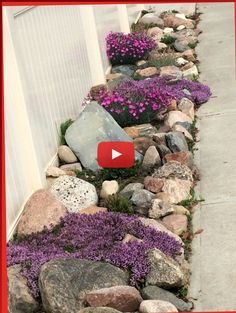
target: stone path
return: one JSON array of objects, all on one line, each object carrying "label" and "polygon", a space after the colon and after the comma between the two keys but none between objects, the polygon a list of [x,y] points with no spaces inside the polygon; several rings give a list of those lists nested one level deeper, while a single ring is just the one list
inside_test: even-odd
[{"label": "stone path", "polygon": [[195,311],[215,311],[236,310],[236,188],[236,88],[234,54],[234,7],[233,3],[198,4],[199,11],[203,13],[199,27],[204,31],[199,38],[200,43],[197,48],[198,57],[200,61],[201,81],[212,89],[213,97],[209,102],[203,105],[199,111],[200,142],[196,156],[196,161],[201,171],[202,179],[199,188],[199,193],[206,200],[195,212],[193,222],[194,230],[205,229],[200,235],[196,236],[193,242],[192,275],[190,294],[193,298],[197,298],[195,305]]}]

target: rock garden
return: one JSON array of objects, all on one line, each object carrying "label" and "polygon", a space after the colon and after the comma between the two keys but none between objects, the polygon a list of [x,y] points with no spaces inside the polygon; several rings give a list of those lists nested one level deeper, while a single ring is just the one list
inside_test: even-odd
[{"label": "rock garden", "polygon": [[[197,130],[195,113],[199,106],[207,101],[211,95],[210,88],[198,81],[198,60],[194,49],[198,42],[198,14],[194,12],[184,12],[170,11],[161,13],[142,11],[138,22],[132,25],[132,32],[128,34],[110,32],[106,38],[106,52],[111,64],[111,72],[106,77],[106,83],[92,87],[83,104],[84,108],[76,120],[68,120],[61,124],[60,131],[61,144],[58,148],[58,166],[51,166],[47,171],[47,188],[36,191],[27,202],[13,238],[8,244],[8,269],[9,313],[108,313],[131,312],[149,313],[164,312],[187,312],[193,310],[193,304],[187,296],[190,272],[188,263],[191,252],[191,239],[198,234],[192,232],[191,221],[194,206],[202,199],[195,199],[194,187],[200,175],[193,158]],[[132,168],[115,169],[99,168],[97,161],[97,144],[103,141],[129,141],[134,143],[136,161]]]}]

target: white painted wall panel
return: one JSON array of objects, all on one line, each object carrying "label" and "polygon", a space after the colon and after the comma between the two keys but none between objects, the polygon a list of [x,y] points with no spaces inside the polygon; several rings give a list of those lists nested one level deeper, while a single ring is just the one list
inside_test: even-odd
[{"label": "white painted wall panel", "polygon": [[111,31],[120,31],[120,25],[118,17],[118,12],[117,5],[95,5],[93,6],[96,23],[98,35],[99,43],[101,51],[103,66],[105,72],[109,66],[109,62],[106,55],[105,40],[106,35]]},{"label": "white painted wall panel", "polygon": [[78,6],[40,6],[13,18],[12,13],[12,8],[9,9],[9,14],[11,18],[11,26],[14,45],[17,52],[17,60],[21,76],[25,98],[29,116],[36,151],[40,169],[44,171],[49,161],[56,152],[58,141],[58,134],[57,127],[63,121],[71,117],[76,117],[81,109],[81,102],[91,86],[91,77],[84,36],[86,35],[81,26],[80,10]]}]

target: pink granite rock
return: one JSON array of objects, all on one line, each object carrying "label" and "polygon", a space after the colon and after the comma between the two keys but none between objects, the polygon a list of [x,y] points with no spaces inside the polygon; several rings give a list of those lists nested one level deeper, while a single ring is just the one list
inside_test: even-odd
[{"label": "pink granite rock", "polygon": [[167,228],[171,231],[177,235],[181,235],[184,231],[187,231],[187,226],[188,222],[187,217],[186,215],[174,214],[166,216],[165,216],[162,221]]},{"label": "pink granite rock", "polygon": [[17,233],[21,235],[27,235],[32,233],[39,232],[43,230],[45,225],[48,229],[56,225],[60,222],[60,219],[66,215],[67,211],[65,207],[61,202],[57,200],[55,196],[45,189],[40,189],[33,194],[29,199],[25,205],[24,209],[17,228]]},{"label": "pink granite rock", "polygon": [[95,307],[111,307],[118,310],[122,312],[133,312],[138,310],[139,306],[142,301],[140,294],[136,288],[128,286],[114,286],[116,287],[105,288],[89,292],[86,296],[86,300],[90,306]]}]

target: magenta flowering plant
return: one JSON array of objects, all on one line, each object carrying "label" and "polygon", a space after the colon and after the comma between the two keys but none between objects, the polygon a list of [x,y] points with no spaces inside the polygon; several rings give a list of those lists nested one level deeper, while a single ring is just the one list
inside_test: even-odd
[{"label": "magenta flowering plant", "polygon": [[125,34],[121,32],[110,32],[106,38],[106,51],[108,58],[113,65],[117,64],[133,64],[137,61],[143,59],[147,54],[149,52],[154,49],[157,45],[154,40],[143,32],[137,33],[133,33]]},{"label": "magenta flowering plant", "polygon": [[196,82],[186,79],[177,79],[171,76],[159,76],[148,79],[142,80],[123,79],[120,83],[114,90],[110,91],[103,89],[101,89],[97,100],[113,117],[121,127],[124,127],[138,124],[147,123],[154,119],[157,113],[161,109],[165,109],[170,104],[173,99],[178,102],[184,97],[188,98],[197,104],[205,103],[209,98],[211,94],[209,87],[198,82]]},{"label": "magenta flowering plant", "polygon": [[[23,276],[27,279],[31,292],[35,297],[39,297],[39,292],[38,279],[40,271],[40,267],[45,263],[53,259],[68,258],[86,259],[90,260],[107,262],[131,272],[130,284],[134,285],[143,280],[149,271],[149,265],[147,257],[147,253],[150,249],[157,248],[165,254],[169,256],[173,257],[179,254],[181,250],[181,243],[167,233],[143,225],[138,216],[132,216],[121,213],[105,212],[92,215],[80,214],[69,214],[62,220],[61,224],[51,230],[46,229],[42,232],[34,234],[20,240],[10,241],[7,248],[8,267],[17,264],[21,264]],[[133,241],[126,243],[122,241],[127,233],[135,236],[142,241]]]},{"label": "magenta flowering plant", "polygon": [[113,91],[109,91],[102,89],[99,96],[98,101],[113,117],[121,127],[129,126],[138,124],[147,123],[151,121],[155,116],[159,110],[168,106],[173,98],[170,92],[163,90],[156,85],[151,85],[149,80],[142,80],[138,81],[134,80],[127,80],[122,81],[117,88],[116,87]]}]

